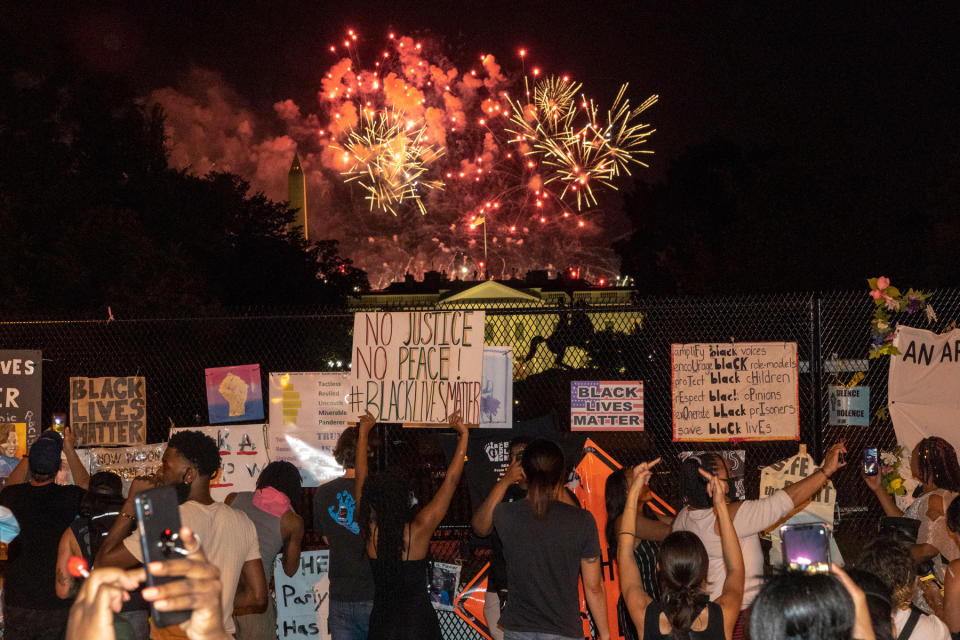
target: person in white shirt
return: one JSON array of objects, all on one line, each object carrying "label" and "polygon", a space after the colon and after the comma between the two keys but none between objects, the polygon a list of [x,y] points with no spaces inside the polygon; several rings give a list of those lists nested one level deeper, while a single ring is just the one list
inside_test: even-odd
[{"label": "person in white shirt", "polygon": [[743,553],[746,576],[742,609],[748,609],[762,586],[763,554],[757,534],[774,524],[821,489],[835,472],[846,464],[840,461],[840,454],[847,452],[844,444],[834,444],[827,452],[823,465],[808,477],[763,499],[737,502],[735,493],[728,481],[730,472],[725,460],[717,453],[707,453],[687,458],[681,468],[681,489],[685,505],[678,514],[672,526],[673,531],[692,531],[703,541],[709,557],[708,592],[712,601],[721,595],[726,573],[723,561],[721,542],[711,499],[707,493],[707,484],[700,473],[701,469],[720,478],[727,495],[730,511]]},{"label": "person in white shirt", "polygon": [[214,501],[210,494],[210,480],[220,468],[220,453],[213,439],[197,431],[184,431],[171,436],[163,456],[161,468],[156,478],[137,478],[132,482],[126,502],[97,554],[95,567],[131,568],[143,562],[138,533],[133,529],[136,521],[134,499],[139,491],[158,486],[172,486],[177,490],[182,525],[188,527],[200,538],[207,559],[219,568],[222,585],[223,623],[227,633],[232,636],[235,630],[233,615],[264,612],[267,606],[267,583],[261,559],[256,529],[249,517],[225,504]]}]

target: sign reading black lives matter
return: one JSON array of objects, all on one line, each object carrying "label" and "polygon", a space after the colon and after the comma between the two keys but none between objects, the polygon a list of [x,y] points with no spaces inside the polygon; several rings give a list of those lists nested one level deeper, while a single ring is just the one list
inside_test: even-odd
[{"label": "sign reading black lives matter", "polygon": [[137,376],[126,377],[70,378],[70,424],[79,446],[129,445],[145,443],[146,421],[145,378]]},{"label": "sign reading black lives matter", "polygon": [[674,441],[799,440],[798,381],[797,343],[765,343],[709,343],[673,344],[671,348]]},{"label": "sign reading black lives matter", "polygon": [[448,415],[459,411],[465,424],[478,425],[480,421],[481,388],[485,315],[483,311],[452,310],[432,312],[355,313],[351,369],[349,421],[355,422],[368,410],[381,422],[396,422],[411,426],[439,426],[445,424]]},{"label": "sign reading black lives matter", "polygon": [[[42,382],[41,372],[42,364],[42,352],[37,350],[1,350],[0,355],[0,423],[7,423],[15,425],[13,429],[18,441],[17,447],[24,450],[38,438],[41,430],[40,420],[41,412]],[[9,442],[13,443],[14,438],[9,436]],[[6,438],[0,446],[7,444]]]}]

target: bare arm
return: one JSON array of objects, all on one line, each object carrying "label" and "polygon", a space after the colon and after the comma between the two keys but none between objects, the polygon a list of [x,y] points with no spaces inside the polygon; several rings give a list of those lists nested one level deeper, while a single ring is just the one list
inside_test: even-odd
[{"label": "bare arm", "polygon": [[292,510],[285,512],[281,519],[281,532],[283,539],[282,561],[285,574],[289,577],[293,577],[299,568],[304,532],[304,522],[302,517]]},{"label": "bare arm", "polygon": [[375,423],[374,417],[368,411],[360,419],[358,423],[358,433],[356,446],[355,463],[355,487],[354,494],[357,505],[359,505],[362,494],[363,485],[368,473],[368,450],[369,434]]},{"label": "bare arm", "polygon": [[945,573],[944,590],[944,614],[942,618],[953,634],[960,633],[960,560],[955,560],[949,564]]},{"label": "bare arm", "polygon": [[720,532],[722,551],[726,574],[721,594],[715,602],[723,609],[725,638],[731,640],[738,615],[743,601],[745,585],[745,569],[742,551],[721,484],[718,478],[711,476],[708,491],[713,498],[715,513]]},{"label": "bare arm", "polygon": [[845,444],[839,443],[830,447],[825,457],[823,465],[818,471],[783,489],[791,499],[795,507],[805,502],[821,489],[834,473],[846,463],[840,463],[839,458],[840,453],[846,453]]},{"label": "bare arm", "polygon": [[64,430],[63,449],[66,458],[72,475],[74,484],[85,489],[89,487],[90,475],[80,460],[78,455],[75,450],[75,437],[70,426],[65,426]]},{"label": "bare arm", "polygon": [[635,532],[637,541],[641,540],[662,541],[671,531],[671,524],[658,520],[653,520],[643,516],[640,509],[637,509],[636,524],[636,528]]},{"label": "bare arm", "polygon": [[68,567],[68,562],[71,556],[81,556],[81,551],[71,528],[68,527],[63,533],[59,542],[56,566],[56,577],[55,588],[57,596],[62,599],[66,599],[75,596],[76,588],[75,580],[69,572]]},{"label": "bare arm", "polygon": [[416,540],[418,547],[429,543],[429,539],[445,515],[461,477],[465,461],[469,431],[458,414],[453,414],[448,418],[450,427],[457,431],[459,435],[458,444],[447,470],[443,483],[437,492],[427,505],[418,513],[411,527],[411,548]]},{"label": "bare arm", "polygon": [[472,527],[476,535],[483,537],[490,535],[493,529],[493,512],[495,508],[503,499],[509,487],[519,481],[522,477],[522,470],[519,460],[515,459],[510,464],[504,475],[495,485],[484,501],[474,514],[472,520]]},{"label": "bare arm", "polygon": [[886,516],[891,517],[903,517],[903,511],[898,508],[894,499],[882,486],[882,480],[879,475],[873,476],[861,475],[864,481],[874,494],[880,503]]},{"label": "bare arm", "polygon": [[628,612],[642,640],[646,609],[653,599],[644,591],[639,569],[633,555],[634,542],[636,537],[636,528],[639,494],[650,477],[649,465],[644,464],[634,469],[624,511],[620,521],[622,529],[618,531],[617,552],[617,566],[622,596]]},{"label": "bare arm", "polygon": [[29,465],[29,460],[27,455],[24,455],[16,466],[8,476],[3,486],[11,486],[24,483],[28,477]]},{"label": "bare arm", "polygon": [[132,568],[140,564],[139,560],[128,551],[124,545],[124,541],[135,529],[135,496],[141,491],[155,486],[154,479],[138,477],[132,481],[127,499],[121,509],[102,544],[96,556],[94,564],[98,567],[117,567],[127,569]]},{"label": "bare arm", "polygon": [[267,609],[267,584],[261,559],[247,560],[242,567],[239,581],[234,601],[234,615],[241,615],[255,613],[261,613]]},{"label": "bare arm", "polygon": [[599,640],[610,640],[609,627],[607,617],[607,609],[606,596],[602,576],[601,566],[599,557],[593,558],[582,558],[580,563],[584,594],[589,611],[597,628]]}]

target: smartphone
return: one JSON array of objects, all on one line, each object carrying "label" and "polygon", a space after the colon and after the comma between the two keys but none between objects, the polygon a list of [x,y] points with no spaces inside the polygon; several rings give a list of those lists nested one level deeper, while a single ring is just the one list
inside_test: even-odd
[{"label": "smartphone", "polygon": [[66,424],[66,413],[53,413],[52,416],[52,429],[57,432],[63,435]]},{"label": "smartphone", "polygon": [[798,571],[806,573],[824,573],[829,572],[830,562],[830,536],[829,525],[822,523],[811,523],[780,526],[783,556],[783,565],[791,571]]},{"label": "smartphone", "polygon": [[[162,561],[183,557],[177,550],[183,548],[179,541],[179,532],[181,524],[176,493],[172,485],[143,491],[135,499],[138,527],[148,586],[156,586],[178,579],[173,577],[153,576],[149,570],[149,562]],[[150,609],[152,618],[157,627],[166,627],[182,623],[190,618],[191,610],[165,611],[157,611],[151,602]]]},{"label": "smartphone", "polygon": [[878,456],[878,452],[877,448],[865,448],[862,454],[863,474],[866,476],[875,476],[879,474]]}]

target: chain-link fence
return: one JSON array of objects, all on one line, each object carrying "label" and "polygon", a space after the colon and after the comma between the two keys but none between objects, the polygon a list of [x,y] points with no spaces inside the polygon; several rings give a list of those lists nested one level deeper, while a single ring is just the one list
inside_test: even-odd
[{"label": "chain-link fence", "polygon": [[[678,453],[684,450],[725,448],[731,444],[673,443],[671,395],[671,344],[693,342],[796,342],[798,347],[800,437],[819,461],[828,445],[844,438],[854,461],[866,446],[890,447],[896,443],[891,423],[878,415],[886,406],[887,360],[867,360],[872,299],[860,292],[805,293],[713,298],[639,298],[628,306],[578,306],[558,308],[482,305],[487,314],[485,344],[513,346],[515,355],[514,420],[525,420],[554,412],[562,430],[569,427],[569,392],[571,379],[644,380],[644,432],[596,432],[588,435],[612,457],[627,466],[658,455],[664,458],[656,489],[674,505],[680,504],[670,477],[679,468]],[[346,370],[349,365],[353,315],[341,312],[242,315],[216,318],[15,322],[0,323],[0,348],[39,349],[43,352],[43,423],[48,424],[52,413],[67,410],[69,376],[141,375],[146,377],[149,441],[164,441],[170,426],[205,425],[204,368],[258,362],[262,372]],[[445,460],[434,431],[389,426],[384,429],[385,459],[390,467],[404,467],[415,483],[416,492],[427,499],[442,480]],[[858,464],[852,464],[835,478],[840,518],[836,534],[844,550],[873,530],[881,511],[859,477]],[[466,487],[460,486],[433,550],[434,559],[465,563],[464,579],[485,560],[470,544],[468,529],[472,507]],[[871,390],[871,427],[828,427],[828,385],[848,382],[859,371]],[[797,442],[737,443],[747,454],[746,484],[748,496],[757,496],[761,468],[797,452]],[[941,320],[928,328],[939,330],[959,316],[960,290],[941,290],[930,298]],[[475,637],[473,631],[452,614],[441,614],[447,637]]]}]

